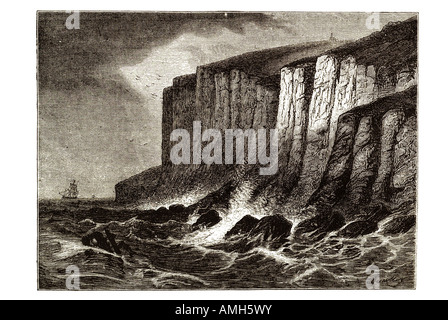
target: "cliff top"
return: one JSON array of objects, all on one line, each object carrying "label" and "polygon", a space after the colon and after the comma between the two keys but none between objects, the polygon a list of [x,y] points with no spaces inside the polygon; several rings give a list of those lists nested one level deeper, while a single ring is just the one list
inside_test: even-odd
[{"label": "cliff top", "polygon": [[174,78],[172,82],[174,87],[179,87],[191,85],[196,85],[196,74],[194,73],[192,74],[190,74],[178,76]]},{"label": "cliff top", "polygon": [[[401,66],[406,63],[411,64],[415,64],[417,60],[417,33],[418,21],[416,16],[402,22],[392,22],[383,27],[383,29],[353,42],[347,43],[327,51],[323,54],[338,56],[337,57],[353,56],[359,64],[379,66]],[[286,66],[295,66],[310,62],[315,62],[319,55],[307,57],[293,62]]]},{"label": "cliff top", "polygon": [[[418,21],[416,16],[405,21],[389,23],[381,30],[355,41],[320,41],[284,46],[246,53],[223,60],[200,66],[197,68],[205,68],[216,73],[236,69],[240,70],[251,76],[258,77],[263,85],[278,87],[281,68],[315,63],[318,57],[325,54],[340,57],[353,56],[359,64],[390,67],[392,69],[399,68],[405,65],[414,66],[417,62],[417,33]],[[196,85],[196,74],[190,74],[177,77],[173,79],[173,86]]]},{"label": "cliff top", "polygon": [[256,76],[263,78],[278,74],[280,69],[286,64],[299,59],[321,55],[322,53],[346,43],[346,41],[319,41],[315,42],[310,42],[273,48],[246,53],[206,65],[201,66],[198,68],[206,68],[215,72],[229,71],[233,69],[237,69],[242,71],[249,75]]}]

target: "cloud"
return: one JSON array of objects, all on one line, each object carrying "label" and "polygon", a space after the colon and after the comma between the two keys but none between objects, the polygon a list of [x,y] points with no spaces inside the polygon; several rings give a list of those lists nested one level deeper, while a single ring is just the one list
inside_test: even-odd
[{"label": "cloud", "polygon": [[107,67],[111,73],[123,65],[134,65],[142,61],[149,49],[167,44],[183,33],[193,33],[204,37],[211,36],[224,27],[235,33],[244,32],[244,26],[248,23],[264,24],[270,17],[259,13],[230,13],[225,17],[224,13],[139,13],[109,12],[80,12],[80,29],[66,30],[65,21],[70,14],[63,12],[38,12],[39,76],[41,88],[65,89],[69,90],[89,84],[89,78],[100,66]]}]

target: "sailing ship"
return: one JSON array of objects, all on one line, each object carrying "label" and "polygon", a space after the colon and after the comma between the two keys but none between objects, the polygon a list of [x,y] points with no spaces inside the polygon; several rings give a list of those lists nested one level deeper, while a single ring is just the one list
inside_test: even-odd
[{"label": "sailing ship", "polygon": [[58,193],[62,196],[62,199],[77,199],[78,195],[78,192],[76,180],[73,180],[73,182],[71,182],[69,188],[68,188],[62,192]]}]

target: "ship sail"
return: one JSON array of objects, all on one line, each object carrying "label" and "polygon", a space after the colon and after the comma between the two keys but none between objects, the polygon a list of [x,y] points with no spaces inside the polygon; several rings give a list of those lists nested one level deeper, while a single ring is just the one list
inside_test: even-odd
[{"label": "ship sail", "polygon": [[70,183],[69,188],[68,188],[62,192],[59,193],[61,194],[63,199],[75,199],[77,198],[79,193],[78,190],[76,180],[72,180],[74,181]]}]

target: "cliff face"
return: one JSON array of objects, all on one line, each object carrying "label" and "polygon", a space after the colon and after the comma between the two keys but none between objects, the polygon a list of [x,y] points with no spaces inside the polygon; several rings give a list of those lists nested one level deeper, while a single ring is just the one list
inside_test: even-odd
[{"label": "cliff face", "polygon": [[[378,100],[370,104],[355,108],[339,117],[334,145],[319,186],[309,199],[307,205],[315,206],[321,211],[329,210],[337,204],[352,208],[367,204],[373,200],[389,202],[396,206],[402,205],[404,201],[415,198],[416,162],[416,142],[415,127],[417,90],[415,86],[402,92]],[[398,195],[406,190],[407,198]]]},{"label": "cliff face", "polygon": [[178,77],[173,80],[173,86],[164,89],[163,94],[162,125],[162,165],[168,165],[171,163],[170,158],[170,150],[172,146],[170,139],[171,132],[175,129],[185,129],[192,133],[193,120],[196,118],[196,78],[195,74]]},{"label": "cliff face", "polygon": [[277,116],[276,128],[278,129],[279,141],[279,166],[280,180],[283,184],[285,190],[291,189],[296,183],[299,177],[306,143],[307,130],[309,118],[309,103],[313,90],[314,64],[307,64],[297,67],[286,67],[281,70],[280,95],[280,99]]},{"label": "cliff face", "polygon": [[[352,43],[332,44],[335,48],[328,48],[329,44],[278,49],[235,58],[198,68],[196,74],[174,78],[172,87],[164,89],[163,114],[162,169],[158,169],[161,173],[152,175],[158,183],[145,181],[141,174],[116,185],[117,200],[146,199],[179,178],[179,189],[184,184],[194,185],[194,176],[208,177],[208,187],[215,189],[230,181],[238,186],[243,180],[252,181],[253,189],[259,189],[252,197],[253,203],[266,203],[266,199],[281,193],[283,199],[297,209],[311,206],[324,210],[343,205],[358,206],[374,201],[387,201],[400,205],[406,197],[415,199],[416,143],[417,27],[416,19],[386,26],[382,31]],[[248,167],[220,166],[177,166],[170,164],[169,155],[172,144],[168,137],[173,129],[182,128],[191,132],[193,120],[201,120],[203,130],[209,128],[219,129],[278,128],[279,143],[278,174],[270,178],[268,186],[257,180]]]},{"label": "cliff face", "polygon": [[[193,121],[201,121],[202,129],[213,128],[223,130],[227,128],[239,129],[256,128],[275,128],[277,116],[279,93],[278,72],[283,65],[302,58],[312,56],[336,47],[345,42],[333,42],[326,41],[278,48],[246,54],[203,66],[198,67],[196,73],[175,78],[172,86],[164,89],[163,94],[162,129],[162,166],[154,168],[120,182],[116,186],[116,200],[122,202],[130,202],[157,198],[163,200],[162,189],[182,197],[185,190],[196,189],[218,188],[227,182],[226,177],[230,175],[244,176],[251,169],[244,166],[235,171],[233,166],[229,166],[225,169],[215,166],[194,165],[186,166],[181,165],[173,166],[170,160],[170,151],[175,142],[170,142],[170,135],[173,129],[180,128],[188,130],[192,134]],[[167,189],[167,185],[171,185],[177,181],[176,189]]]}]

